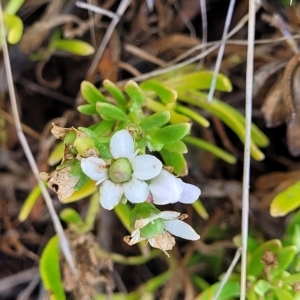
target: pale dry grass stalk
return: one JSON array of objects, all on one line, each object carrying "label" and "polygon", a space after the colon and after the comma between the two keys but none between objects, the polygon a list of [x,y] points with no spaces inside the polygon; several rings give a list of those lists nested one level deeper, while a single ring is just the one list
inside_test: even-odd
[{"label": "pale dry grass stalk", "polygon": [[220,47],[218,53],[216,64],[214,70],[213,78],[211,84],[210,89],[208,95],[208,100],[210,103],[213,99],[214,94],[216,86],[218,73],[219,73],[223,57],[226,44],[226,40],[228,39],[228,32],[234,10],[235,0],[231,0],[229,5],[224,28]]},{"label": "pale dry grass stalk", "polygon": [[234,257],[229,267],[226,272],[222,278],[222,279],[218,288],[212,300],[218,300],[221,292],[223,288],[227,282],[231,275],[233,271],[241,256],[242,250],[241,246],[240,248],[237,249]]},{"label": "pale dry grass stalk", "polygon": [[241,287],[240,299],[242,300],[246,299],[246,287],[247,265],[247,244],[248,236],[249,214],[249,196],[250,174],[250,155],[251,133],[252,111],[253,83],[253,75],[254,53],[255,29],[256,7],[256,1],[249,1],[249,6],[248,11],[249,15],[248,30],[248,38],[247,59],[246,82],[246,92],[245,115],[246,119],[245,126],[245,138],[243,172],[243,182],[242,205],[242,248],[241,271],[241,279],[240,283]]},{"label": "pale dry grass stalk", "polygon": [[46,188],[43,181],[39,178],[39,171],[35,160],[23,131],[22,126],[19,115],[12,74],[7,43],[5,37],[5,31],[4,27],[2,6],[0,0],[0,33],[2,37],[2,49],[6,74],[7,81],[8,85],[8,90],[12,108],[12,112],[15,124],[17,134],[21,145],[23,149],[32,171],[39,185],[50,215],[56,232],[59,238],[60,242],[60,246],[66,260],[72,272],[75,274],[75,267],[70,250],[67,239],[61,224],[58,216],[54,208],[53,203],[51,197]]}]

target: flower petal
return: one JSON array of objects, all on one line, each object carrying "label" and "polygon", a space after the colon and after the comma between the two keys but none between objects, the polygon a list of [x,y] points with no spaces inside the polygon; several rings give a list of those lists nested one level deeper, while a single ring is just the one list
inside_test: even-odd
[{"label": "flower petal", "polygon": [[201,193],[201,190],[197,187],[194,185],[183,182],[182,183],[183,190],[180,198],[179,201],[180,202],[187,204],[194,203],[199,197]]},{"label": "flower petal", "polygon": [[161,161],[154,156],[152,155],[146,154],[144,155],[139,155],[133,158],[131,162],[131,164],[133,171],[133,176],[141,180],[147,180],[151,179],[155,177],[160,173],[162,169],[162,165]]},{"label": "flower petal", "polygon": [[162,219],[170,221],[171,220],[177,219],[181,214],[182,213],[171,211],[163,211],[165,212],[161,212],[157,214],[157,218],[162,218]]},{"label": "flower petal", "polygon": [[120,130],[115,133],[112,137],[110,143],[110,150],[111,154],[114,159],[123,158],[125,158],[132,159],[134,155],[134,144],[132,136],[125,130]]},{"label": "flower petal", "polygon": [[162,205],[176,202],[180,199],[183,188],[181,182],[181,180],[177,178],[166,170],[162,170],[160,174],[152,180],[150,184],[149,183],[149,188],[152,194],[154,204]]},{"label": "flower petal", "polygon": [[125,197],[131,202],[134,203],[140,203],[145,202],[150,192],[147,184],[143,181],[141,181],[133,177],[130,181],[123,184]]},{"label": "flower petal", "polygon": [[179,220],[173,220],[171,221],[166,221],[164,222],[165,226],[165,230],[176,236],[186,239],[191,240],[196,240],[200,239],[200,237],[191,226],[190,226],[184,222]]},{"label": "flower petal", "polygon": [[108,180],[106,180],[101,184],[100,189],[100,202],[103,208],[110,210],[114,208],[119,202],[123,194],[123,189],[122,185],[113,183],[112,181]]},{"label": "flower petal", "polygon": [[108,178],[108,170],[105,162],[103,159],[95,157],[90,157],[88,158],[82,158],[81,162],[81,166],[82,170],[87,176],[96,181],[97,181],[97,185],[103,181]]}]

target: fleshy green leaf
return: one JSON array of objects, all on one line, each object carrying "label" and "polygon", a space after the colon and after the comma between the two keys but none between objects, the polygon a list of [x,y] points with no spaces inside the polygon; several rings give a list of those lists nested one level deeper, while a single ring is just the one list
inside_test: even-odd
[{"label": "fleshy green leaf", "polygon": [[[199,72],[191,73],[180,75],[176,77],[166,80],[165,84],[174,89],[182,91],[189,91],[195,89],[201,90],[210,88],[213,76],[213,72],[209,71],[201,71]],[[225,76],[221,74],[218,74],[217,79],[216,86],[216,90],[227,92],[230,92],[232,89],[232,85],[229,79]]]},{"label": "fleshy green leaf", "polygon": [[55,236],[51,238],[44,249],[41,257],[39,266],[41,278],[44,286],[46,290],[50,293],[51,297],[50,299],[57,300],[62,300],[66,299],[63,287],[62,282],[60,271],[59,258],[60,257],[59,240],[58,236]]},{"label": "fleshy green leaf", "polygon": [[[239,282],[232,281],[228,281],[224,286],[218,298],[218,300],[229,300],[239,296],[240,294],[240,286]],[[213,299],[214,296],[220,284],[221,283],[215,283],[208,289],[203,292],[194,299],[197,300],[209,300]]]},{"label": "fleshy green leaf", "polygon": [[266,293],[272,286],[269,282],[261,279],[255,284],[254,289],[254,291],[260,296],[262,297],[265,296]]},{"label": "fleshy green leaf", "polygon": [[196,122],[200,125],[204,127],[208,127],[210,126],[210,122],[205,118],[198,113],[191,109],[181,105],[176,105],[175,110],[180,113],[186,116],[187,116]]},{"label": "fleshy green leaf", "polygon": [[199,199],[195,201],[192,205],[195,210],[198,214],[199,216],[205,220],[208,220],[209,216],[208,212],[207,211],[200,200]]},{"label": "fleshy green leaf", "polygon": [[95,182],[89,179],[81,189],[77,190],[69,197],[63,200],[63,203],[69,203],[77,201],[89,196],[95,192],[96,190]]},{"label": "fleshy green leaf", "polygon": [[273,287],[273,290],[278,300],[293,300],[295,299],[293,295],[291,294],[292,293],[286,290],[281,287]]},{"label": "fleshy green leaf", "polygon": [[274,278],[287,268],[295,257],[297,253],[297,247],[293,245],[291,246],[285,247],[279,250],[279,251],[277,254],[277,266],[271,269],[270,273],[270,277],[273,278]]},{"label": "fleshy green leaf", "polygon": [[269,250],[273,252],[273,253],[277,253],[282,246],[280,240],[274,239],[275,240],[270,240],[266,242],[259,246],[259,248],[251,254],[249,256],[247,274],[256,277],[262,272],[263,268],[263,263],[261,262],[263,255],[266,250]]},{"label": "fleshy green leaf", "polygon": [[81,217],[78,213],[77,211],[76,211],[72,208],[64,208],[60,213],[60,218],[65,222],[68,224],[82,224],[83,222],[82,218]]},{"label": "fleshy green leaf", "polygon": [[5,7],[4,11],[5,13],[13,15],[17,13],[20,8],[23,4],[25,0],[11,0],[10,2],[9,0]]},{"label": "fleshy green leaf", "polygon": [[57,164],[62,160],[64,152],[64,148],[65,148],[64,142],[59,142],[54,148],[49,155],[48,158],[47,162],[49,166],[53,166]]},{"label": "fleshy green leaf", "polygon": [[87,81],[83,81],[80,87],[81,93],[85,100],[91,104],[96,104],[98,101],[101,102],[107,103],[108,101],[102,93],[91,83]]},{"label": "fleshy green leaf", "polygon": [[286,189],[277,195],[273,200],[270,207],[270,212],[271,216],[276,217],[284,216],[298,208],[300,205],[300,181],[297,181],[297,182],[290,186]]},{"label": "fleshy green leaf", "polygon": [[174,108],[172,108],[167,105],[165,105],[148,97],[145,102],[146,106],[146,107],[155,112],[169,111],[170,115],[170,123],[174,123],[176,124],[178,123],[188,122],[192,121],[186,116],[182,114],[178,113],[174,111]]},{"label": "fleshy green leaf", "polygon": [[164,149],[165,149],[171,152],[179,153],[184,154],[188,152],[188,150],[185,144],[185,143],[180,140],[170,143],[168,143],[164,145]]},{"label": "fleshy green leaf", "polygon": [[79,105],[77,108],[77,110],[81,113],[86,115],[90,115],[97,114],[97,111],[94,104],[82,104],[84,105]]},{"label": "fleshy green leaf", "polygon": [[129,232],[131,232],[130,223],[130,219],[131,209],[128,203],[122,204],[124,203],[119,203],[116,207],[115,205],[114,211],[123,225],[128,231]]},{"label": "fleshy green leaf", "polygon": [[295,283],[300,282],[300,273],[295,273],[297,274],[293,274],[288,276],[281,277],[280,280],[282,280],[284,283],[289,284],[291,285]]},{"label": "fleshy green leaf", "polygon": [[123,121],[127,121],[129,120],[128,117],[124,111],[114,105],[107,103],[102,103],[98,102],[96,106],[96,109],[100,116],[105,120],[112,120]]},{"label": "fleshy green leaf", "polygon": [[23,23],[21,19],[18,16],[12,15],[6,13],[4,14],[3,15],[4,22],[7,32],[7,39],[10,44],[14,44],[18,43],[22,36],[23,32]]},{"label": "fleshy green leaf", "polygon": [[52,41],[52,45],[57,49],[65,51],[75,55],[86,56],[93,54],[95,51],[94,47],[88,43],[80,40],[72,39],[55,39]]},{"label": "fleshy green leaf", "polygon": [[131,99],[131,104],[129,110],[132,111],[136,111],[140,109],[142,105],[145,98],[145,96],[143,92],[137,83],[132,80],[131,80],[127,82],[124,88],[124,89]]},{"label": "fleshy green leaf", "polygon": [[40,196],[41,194],[41,190],[39,186],[40,185],[38,185],[34,187],[34,188],[27,197],[24,202],[19,213],[18,220],[21,222],[25,221],[28,217],[33,207]]},{"label": "fleshy green leaf", "polygon": [[157,143],[165,144],[174,142],[183,138],[190,130],[191,125],[188,123],[181,123],[179,124],[174,124],[166,126],[158,130],[152,131],[154,132],[149,133],[150,138]]},{"label": "fleshy green leaf", "polygon": [[155,92],[160,98],[161,99],[163,103],[172,103],[176,101],[177,97],[177,91],[173,89],[162,83],[155,80],[150,80],[143,82],[141,85],[141,89],[145,91]]},{"label": "fleshy green leaf", "polygon": [[[221,105],[220,102],[215,99],[211,102],[207,102],[207,94],[196,91],[192,91],[187,94],[179,94],[179,98],[180,100],[195,106],[203,109],[215,115],[221,120],[230,128],[234,131],[243,143],[245,139],[245,127],[243,122],[238,118],[231,111],[227,109],[230,106]],[[252,157],[256,160],[260,161],[265,158],[264,154],[262,153],[253,140],[251,140],[250,147],[250,152]]]},{"label": "fleshy green leaf", "polygon": [[100,122],[93,127],[93,130],[96,136],[102,136],[107,134],[111,132],[114,124],[115,124],[115,121],[108,121],[104,120]]},{"label": "fleshy green leaf", "polygon": [[121,90],[112,82],[109,80],[107,79],[103,81],[103,86],[106,88],[116,101],[120,109],[125,110],[126,104],[127,102],[125,96]]},{"label": "fleshy green leaf", "polygon": [[170,112],[168,111],[160,111],[162,112],[158,112],[151,115],[142,120],[139,125],[144,131],[150,130],[161,127],[162,126],[166,124],[170,119]]},{"label": "fleshy green leaf", "polygon": [[182,176],[186,176],[188,172],[188,169],[186,161],[183,155],[183,154],[180,153],[170,152],[169,151],[165,149],[161,149],[160,154],[161,155],[166,166],[170,166],[174,168],[173,171],[176,175]]}]

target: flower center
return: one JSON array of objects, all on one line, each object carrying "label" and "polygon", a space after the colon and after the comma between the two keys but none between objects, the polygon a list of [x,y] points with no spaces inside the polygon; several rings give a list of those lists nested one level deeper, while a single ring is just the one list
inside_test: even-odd
[{"label": "flower center", "polygon": [[109,168],[109,175],[111,180],[116,183],[121,183],[129,181],[131,179],[131,175],[133,171],[130,162],[125,158],[121,158],[114,161]]},{"label": "flower center", "polygon": [[140,229],[140,233],[142,237],[149,239],[154,237],[154,236],[162,234],[164,230],[164,223],[163,219],[159,218],[160,219],[155,219],[154,221],[147,224],[147,225]]}]

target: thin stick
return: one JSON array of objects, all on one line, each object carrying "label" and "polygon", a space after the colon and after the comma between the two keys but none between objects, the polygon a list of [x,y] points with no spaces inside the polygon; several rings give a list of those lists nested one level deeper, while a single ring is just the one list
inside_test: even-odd
[{"label": "thin stick", "polygon": [[253,85],[253,71],[254,51],[255,29],[256,5],[255,1],[249,1],[249,11],[248,34],[247,64],[246,77],[246,101],[245,108],[246,112],[245,121],[245,142],[244,153],[243,176],[242,210],[242,249],[241,272],[241,290],[240,299],[242,300],[246,299],[246,286],[247,264],[247,245],[248,233],[249,211],[249,194],[250,172],[250,154],[251,132],[252,107]]},{"label": "thin stick", "polygon": [[233,12],[234,10],[235,0],[231,0],[229,6],[227,14],[224,28],[221,43],[218,54],[215,68],[213,78],[211,83],[209,92],[208,97],[208,101],[211,102],[213,98],[215,90],[217,79],[218,74],[220,69],[224,53],[226,43],[225,42],[228,37],[228,32],[232,17]]},{"label": "thin stick", "polygon": [[213,298],[213,300],[218,300],[221,292],[223,288],[227,282],[233,271],[233,270],[235,267],[240,258],[242,250],[242,248],[238,248],[232,261],[224,276],[223,277]]},{"label": "thin stick", "polygon": [[117,17],[116,13],[109,11],[111,10],[104,9],[100,7],[94,5],[90,3],[81,2],[77,1],[79,2],[76,2],[76,6],[80,8],[86,9],[90,12],[94,12],[111,18],[112,19],[116,18]]},{"label": "thin stick", "polygon": [[39,185],[49,211],[56,232],[59,237],[60,241],[60,246],[71,271],[75,273],[75,268],[70,250],[67,239],[57,214],[55,210],[50,196],[43,182],[39,176],[39,171],[28,143],[22,129],[22,127],[19,116],[17,104],[14,87],[11,68],[8,49],[5,37],[5,33],[3,19],[3,15],[2,6],[0,0],[0,21],[1,33],[3,42],[2,47],[5,68],[8,85],[8,90],[11,102],[12,112],[15,122],[16,129],[18,137],[28,161],[31,169]]}]

